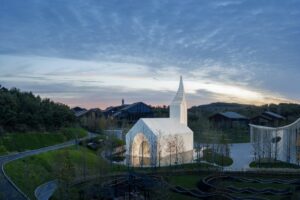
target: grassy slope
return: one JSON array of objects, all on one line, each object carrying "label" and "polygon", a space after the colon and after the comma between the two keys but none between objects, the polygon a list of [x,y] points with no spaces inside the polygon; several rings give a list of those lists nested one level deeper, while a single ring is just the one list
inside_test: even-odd
[{"label": "grassy slope", "polygon": [[[191,188],[196,188],[196,186],[197,182],[201,180],[204,176],[196,175],[181,175],[177,176],[170,176],[169,179],[169,183],[172,183],[170,184],[175,185],[183,187],[193,189]],[[180,194],[173,192],[171,192],[170,195],[171,199],[179,200],[180,199],[198,199],[196,198]]]},{"label": "grassy slope", "polygon": [[175,185],[187,188],[195,188],[198,181],[199,181],[206,176],[207,176],[207,174],[203,176],[197,175],[186,175],[170,176],[169,179],[169,183],[172,183],[170,184]]},{"label": "grassy slope", "polygon": [[0,155],[3,154],[10,152],[19,151],[19,152],[27,150],[42,148],[42,147],[54,145],[60,143],[76,138],[76,134],[77,134],[79,138],[87,135],[87,133],[84,129],[78,128],[64,128],[60,130],[61,131],[51,133],[47,132],[43,133],[34,132],[26,133],[10,133],[6,135],[0,137]]},{"label": "grassy slope", "polygon": [[[65,151],[67,151],[74,166],[75,170],[75,174],[74,178],[83,177],[83,168],[84,158],[86,158],[86,176],[93,175],[107,175],[112,172],[126,170],[128,169],[125,166],[111,165],[100,156],[96,154],[96,152],[90,150],[82,147],[70,147],[65,149],[57,150],[21,159],[8,163],[5,167],[6,172],[12,179],[21,189],[23,191],[31,197],[33,197],[35,188],[41,184],[48,181],[56,178],[57,170],[59,166],[62,159],[60,159]],[[205,169],[210,168],[215,169],[207,164],[186,164],[181,166],[163,167],[156,170],[162,172],[170,170],[196,169],[203,168]],[[150,172],[154,169],[146,168],[136,168],[135,171],[140,172]]]},{"label": "grassy slope", "polygon": [[[97,174],[100,166],[108,166],[101,158],[94,152],[85,148],[79,147],[68,147],[70,148],[59,150],[53,151],[17,160],[9,163],[5,166],[5,170],[12,179],[20,188],[24,192],[29,195],[29,197],[33,198],[35,188],[41,184],[48,181],[56,178],[56,174],[60,173],[56,170],[61,166],[64,154],[67,151],[71,159],[74,166],[75,172],[74,178],[80,177],[84,176],[83,175],[84,164],[86,167],[86,176]],[[83,161],[86,160],[86,162]]]}]

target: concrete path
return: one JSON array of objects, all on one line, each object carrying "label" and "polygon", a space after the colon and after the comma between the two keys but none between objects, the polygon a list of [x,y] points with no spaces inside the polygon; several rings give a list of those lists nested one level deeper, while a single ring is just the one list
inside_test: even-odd
[{"label": "concrete path", "polygon": [[[15,160],[23,158],[29,156],[36,155],[42,153],[59,149],[68,147],[74,145],[75,145],[75,140],[70,141],[52,146],[46,147],[40,149],[32,150],[27,151],[14,154],[10,154],[5,156],[1,156],[0,159],[1,172],[0,173],[0,200],[22,200],[29,199],[11,180],[6,174],[4,170],[4,165],[9,162]],[[86,137],[80,140],[85,139],[89,137],[95,137],[95,134],[91,133]]]},{"label": "concrete path", "polygon": [[[251,143],[234,143],[232,144],[228,144],[230,149],[230,156],[233,160],[233,164],[230,166],[224,168],[224,170],[229,171],[241,171],[250,170],[249,165],[253,160],[253,145],[252,147]],[[199,144],[197,145],[204,146],[208,146],[208,148],[212,147],[214,145],[218,145],[216,144]],[[194,158],[198,157],[197,156],[196,152],[194,152]],[[200,152],[200,157],[202,157],[202,152]]]},{"label": "concrete path", "polygon": [[233,164],[231,166],[227,167],[225,167],[225,170],[232,171],[244,171],[249,169],[249,165],[253,160],[253,156],[252,154],[253,148],[251,144],[252,143],[239,143],[235,144],[231,144],[230,147],[230,156],[233,160]]},{"label": "concrete path", "polygon": [[56,190],[58,186],[58,182],[57,180],[53,180],[48,182],[47,182],[43,184],[36,188],[35,193],[35,197],[39,200],[48,200],[53,194]]}]

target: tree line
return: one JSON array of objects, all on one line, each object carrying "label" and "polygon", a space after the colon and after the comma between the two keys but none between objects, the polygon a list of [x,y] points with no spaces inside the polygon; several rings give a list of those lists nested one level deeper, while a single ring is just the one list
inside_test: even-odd
[{"label": "tree line", "polygon": [[56,103],[47,98],[43,99],[39,96],[32,95],[32,92],[21,92],[19,89],[15,88],[8,89],[0,85],[0,133],[7,132],[16,132],[39,131],[54,131],[67,126],[73,125],[77,121],[73,113],[68,106],[60,103]]}]

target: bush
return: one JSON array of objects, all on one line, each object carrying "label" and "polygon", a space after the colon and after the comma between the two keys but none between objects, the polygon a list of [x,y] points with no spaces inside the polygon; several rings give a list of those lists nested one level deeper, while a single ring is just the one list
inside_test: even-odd
[{"label": "bush", "polygon": [[111,138],[112,143],[112,147],[114,148],[118,147],[123,146],[125,145],[125,141],[122,140],[114,137]]},{"label": "bush", "polygon": [[203,152],[203,160],[208,161],[206,162],[214,163],[220,166],[230,166],[233,162],[233,161],[230,157],[222,155],[212,151],[211,149],[205,149]]},{"label": "bush", "polygon": [[120,162],[125,160],[125,156],[113,156],[112,155],[111,160],[116,162]]},{"label": "bush", "polygon": [[1,125],[0,127],[0,136],[4,135],[5,133],[5,131]]},{"label": "bush", "polygon": [[0,155],[5,154],[7,153],[7,149],[4,147],[6,146],[0,145]]},{"label": "bush", "polygon": [[300,167],[299,165],[294,164],[281,161],[276,160],[278,161],[272,160],[271,161],[265,160],[261,160],[263,161],[258,162],[260,161],[255,161],[251,162],[249,166],[252,168],[290,168],[299,169]]}]

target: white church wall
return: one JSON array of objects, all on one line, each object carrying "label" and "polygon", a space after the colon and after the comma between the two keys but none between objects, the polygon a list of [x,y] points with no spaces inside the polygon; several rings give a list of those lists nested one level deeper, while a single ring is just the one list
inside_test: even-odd
[{"label": "white church wall", "polygon": [[179,104],[173,104],[175,105],[171,104],[170,107],[170,118],[175,119],[179,121],[179,123],[187,125],[187,105],[186,107],[185,103],[181,103]]},{"label": "white church wall", "polygon": [[[149,148],[150,154],[150,155],[145,154],[142,156],[149,157],[150,161],[149,162],[153,163],[152,159],[156,159],[156,157],[152,155],[156,155],[156,137],[154,133],[144,124],[142,120],[139,120],[126,135],[126,154],[127,160],[130,164],[137,165],[137,160],[138,160],[140,156],[140,152],[139,151],[141,147],[141,142],[145,141],[149,144],[150,150]],[[135,163],[134,161],[133,159],[135,159]]]},{"label": "white church wall", "polygon": [[129,131],[126,136],[126,145],[127,159],[130,164],[135,164],[131,161],[140,155],[140,146],[145,139],[149,145],[150,156],[147,153],[146,157],[150,157],[150,166],[158,165],[162,166],[166,165],[184,163],[189,163],[193,161],[193,133],[187,126],[187,106],[184,93],[183,83],[181,78],[178,90],[175,97],[170,106],[170,118],[162,118],[140,119]]}]

